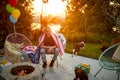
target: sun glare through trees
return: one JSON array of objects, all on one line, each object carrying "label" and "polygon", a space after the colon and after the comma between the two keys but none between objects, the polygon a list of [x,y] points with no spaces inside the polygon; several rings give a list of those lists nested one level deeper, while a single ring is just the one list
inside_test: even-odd
[{"label": "sun glare through trees", "polygon": [[[40,14],[41,16],[42,14],[42,17],[50,15],[54,17],[60,17],[65,18],[65,14],[66,4],[65,0],[64,2],[61,0],[48,0],[48,2],[46,3],[42,2],[45,0],[41,1],[43,0],[36,0],[33,2],[33,6],[34,8],[33,12],[35,16],[39,16],[39,17],[35,17],[40,19]],[[48,25],[51,26],[52,31],[54,32],[59,31],[60,27],[60,25],[59,24],[55,25],[51,24],[53,25]],[[34,22],[35,27],[34,25],[32,28],[33,29],[40,29],[40,25],[36,26]]]}]

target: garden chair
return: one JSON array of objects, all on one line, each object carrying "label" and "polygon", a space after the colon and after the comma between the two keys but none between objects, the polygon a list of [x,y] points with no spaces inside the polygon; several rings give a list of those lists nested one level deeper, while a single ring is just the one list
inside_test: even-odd
[{"label": "garden chair", "polygon": [[102,53],[100,56],[98,61],[100,66],[102,67],[98,70],[98,72],[93,76],[96,77],[96,76],[103,68],[108,70],[112,70],[113,72],[113,70],[116,71],[117,75],[118,74],[117,80],[119,80],[120,67],[120,63],[115,61],[115,60],[112,59],[114,53],[120,44],[120,43],[117,43],[113,45],[108,48],[104,51]]},{"label": "garden chair", "polygon": [[22,53],[21,47],[25,46],[32,45],[32,43],[25,35],[18,33],[14,32],[16,33],[10,33],[6,38],[4,48],[5,53],[6,57],[8,60],[9,61],[13,63],[24,62],[29,61],[29,57],[23,52]]}]

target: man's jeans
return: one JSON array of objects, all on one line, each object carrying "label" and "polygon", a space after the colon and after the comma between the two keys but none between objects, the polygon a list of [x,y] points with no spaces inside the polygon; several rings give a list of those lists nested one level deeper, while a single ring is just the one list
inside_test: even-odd
[{"label": "man's jeans", "polygon": [[[41,58],[43,62],[47,62],[46,57],[47,52],[46,54],[47,51],[45,51],[49,49],[40,48],[42,49],[40,49],[41,57]],[[57,60],[57,56],[59,55],[59,52],[58,48],[55,48],[53,55],[54,55],[52,60],[55,60],[53,61]]]}]

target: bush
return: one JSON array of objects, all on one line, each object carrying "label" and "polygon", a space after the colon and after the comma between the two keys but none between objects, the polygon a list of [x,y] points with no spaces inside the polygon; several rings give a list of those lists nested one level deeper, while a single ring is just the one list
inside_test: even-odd
[{"label": "bush", "polygon": [[65,35],[65,36],[67,40],[67,41],[72,42],[78,42],[83,41],[91,43],[100,43],[101,39],[102,40],[106,42],[112,42],[113,38],[111,35],[107,35],[95,33],[88,32],[85,36],[85,33],[77,32],[73,34],[71,34]]}]

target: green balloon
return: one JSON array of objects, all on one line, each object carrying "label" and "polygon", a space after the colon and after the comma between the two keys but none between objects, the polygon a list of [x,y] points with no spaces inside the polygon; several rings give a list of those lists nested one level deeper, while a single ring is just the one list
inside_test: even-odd
[{"label": "green balloon", "polygon": [[12,12],[14,8],[9,4],[6,5],[6,9],[9,13],[13,13]]}]

